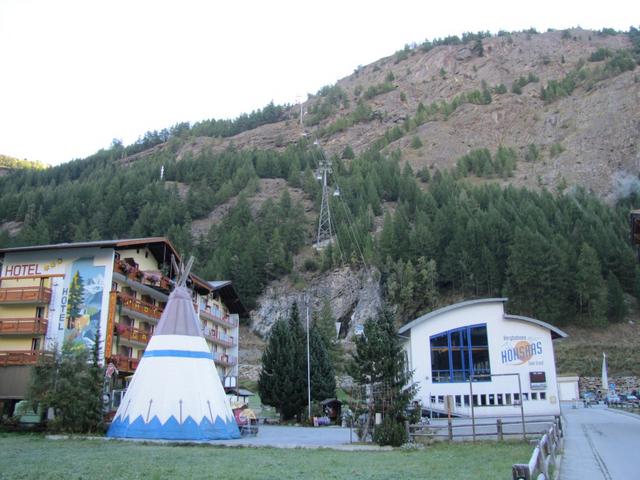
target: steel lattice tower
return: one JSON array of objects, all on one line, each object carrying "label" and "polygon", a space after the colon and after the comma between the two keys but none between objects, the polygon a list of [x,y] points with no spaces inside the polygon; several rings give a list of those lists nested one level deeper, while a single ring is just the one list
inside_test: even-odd
[{"label": "steel lattice tower", "polygon": [[323,152],[321,150],[321,159],[319,163],[318,177],[322,182],[322,196],[318,228],[318,232],[316,245],[316,249],[320,249],[327,243],[331,243],[332,237],[331,217],[329,203],[329,191],[327,183],[328,176],[332,171],[332,162],[326,159]]}]

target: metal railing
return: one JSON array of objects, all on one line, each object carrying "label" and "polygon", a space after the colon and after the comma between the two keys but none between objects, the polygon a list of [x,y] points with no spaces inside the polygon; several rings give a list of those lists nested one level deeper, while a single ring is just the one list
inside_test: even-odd
[{"label": "metal railing", "polygon": [[233,366],[237,364],[237,360],[234,356],[230,356],[226,354],[222,354],[218,352],[212,352],[213,358],[215,363],[218,364],[226,366]]},{"label": "metal railing", "polygon": [[237,323],[235,319],[227,315],[223,316],[218,316],[206,310],[200,310],[199,314],[203,318],[220,324],[225,326],[232,327],[236,327]]},{"label": "metal railing", "polygon": [[556,417],[556,421],[542,437],[536,446],[528,464],[514,464],[512,467],[512,476],[513,480],[549,480],[552,469],[556,467],[557,455],[563,435],[562,425],[559,417]]}]

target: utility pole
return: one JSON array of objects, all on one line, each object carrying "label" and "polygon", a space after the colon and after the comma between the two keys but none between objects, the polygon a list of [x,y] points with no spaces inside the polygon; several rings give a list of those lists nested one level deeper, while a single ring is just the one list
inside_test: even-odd
[{"label": "utility pole", "polygon": [[310,371],[310,341],[309,318],[309,311],[308,298],[307,296],[306,314],[307,344],[307,373],[308,395],[308,418],[311,419],[311,394]]}]

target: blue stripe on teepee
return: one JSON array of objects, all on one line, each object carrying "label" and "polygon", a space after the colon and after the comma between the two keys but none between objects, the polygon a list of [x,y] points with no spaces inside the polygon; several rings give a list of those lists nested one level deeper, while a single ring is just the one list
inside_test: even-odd
[{"label": "blue stripe on teepee", "polygon": [[167,349],[165,350],[150,350],[145,351],[143,357],[173,357],[192,358],[196,358],[213,359],[212,354],[209,352],[196,351],[180,350]]},{"label": "blue stripe on teepee", "polygon": [[240,434],[235,420],[224,421],[219,415],[213,424],[206,416],[199,425],[189,416],[181,425],[172,415],[163,426],[156,415],[146,424],[140,415],[134,422],[129,423],[129,417],[124,421],[118,418],[112,423],[107,433],[107,437],[176,440],[211,440],[234,439],[240,438]]}]

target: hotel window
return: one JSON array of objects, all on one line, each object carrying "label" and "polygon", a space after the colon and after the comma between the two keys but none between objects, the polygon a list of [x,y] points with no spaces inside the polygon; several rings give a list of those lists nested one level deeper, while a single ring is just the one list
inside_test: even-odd
[{"label": "hotel window", "polygon": [[474,374],[474,381],[490,381],[490,368],[486,325],[475,325],[441,333],[430,337],[432,372],[432,379],[433,383],[452,382],[465,382],[469,380],[470,376]]}]

